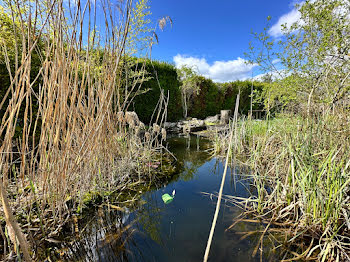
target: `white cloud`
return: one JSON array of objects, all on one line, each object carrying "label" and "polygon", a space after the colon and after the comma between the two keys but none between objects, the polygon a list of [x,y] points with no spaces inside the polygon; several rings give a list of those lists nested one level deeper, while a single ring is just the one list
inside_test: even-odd
[{"label": "white cloud", "polygon": [[292,24],[293,24],[298,21],[299,21],[301,17],[300,13],[297,8],[294,7],[291,11],[281,16],[278,20],[269,30],[269,34],[274,37],[278,37],[282,36],[282,25],[286,25],[288,29]]},{"label": "white cloud", "polygon": [[179,68],[185,65],[187,66],[194,67],[200,74],[204,75],[208,74],[209,70],[210,67],[205,58],[197,58],[189,56],[181,55],[182,54],[177,54],[177,55],[173,57],[173,61],[174,61],[177,68]]},{"label": "white cloud", "polygon": [[277,64],[281,62],[281,60],[277,58],[278,59],[274,59],[272,62],[272,64]]},{"label": "white cloud", "polygon": [[289,76],[291,73],[284,69],[279,69],[279,70],[267,72],[266,73],[262,73],[258,75],[254,76],[254,78],[253,79],[257,81],[263,81],[265,76],[270,75],[273,81],[274,80],[283,79],[285,77]]},{"label": "white cloud", "polygon": [[63,0],[63,2],[66,6],[67,7],[71,6],[69,7],[73,8],[77,7],[78,1],[79,0]]},{"label": "white cloud", "polygon": [[210,65],[205,58],[199,58],[178,54],[172,58],[177,68],[185,65],[196,68],[199,74],[211,79],[216,82],[225,82],[239,80],[243,80],[247,79],[251,77],[252,69],[256,66],[251,64],[247,64],[245,59],[239,57],[235,60],[221,61],[216,61]]},{"label": "white cloud", "polygon": [[[282,25],[286,25],[287,29],[288,28],[293,24],[297,22],[301,25],[305,22],[301,19],[301,15],[299,11],[297,10],[306,2],[303,0],[293,0],[291,3],[292,9],[287,13],[281,16],[275,24],[270,28],[268,32],[270,35],[274,37],[278,37],[282,36]],[[334,16],[345,15],[350,19],[350,13],[349,9],[350,5],[346,0],[343,0],[343,1],[342,5],[334,9]],[[310,0],[310,3],[314,3],[318,0]]]}]

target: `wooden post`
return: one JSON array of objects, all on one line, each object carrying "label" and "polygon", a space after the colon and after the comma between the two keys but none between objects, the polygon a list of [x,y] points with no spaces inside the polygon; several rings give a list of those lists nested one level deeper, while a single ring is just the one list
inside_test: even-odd
[{"label": "wooden post", "polygon": [[228,124],[229,122],[229,118],[231,114],[231,110],[221,110],[220,119],[220,124]]}]

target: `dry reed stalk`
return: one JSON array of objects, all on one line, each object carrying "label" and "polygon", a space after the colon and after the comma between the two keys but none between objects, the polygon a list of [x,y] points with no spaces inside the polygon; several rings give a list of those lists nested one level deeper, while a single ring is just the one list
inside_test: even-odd
[{"label": "dry reed stalk", "polygon": [[[341,108],[329,110],[328,113],[303,119],[286,118],[269,120],[269,123],[264,122],[244,121],[238,128],[247,130],[238,132],[247,134],[242,139],[247,150],[233,152],[241,155],[251,169],[251,178],[257,191],[256,196],[244,199],[227,196],[227,200],[238,206],[247,210],[247,217],[254,215],[260,224],[271,220],[271,224],[280,229],[286,229],[286,238],[285,243],[299,249],[300,253],[287,251],[290,258],[283,258],[287,261],[303,258],[315,258],[320,260],[335,259],[347,261],[350,257],[350,250],[348,245],[349,235],[347,229],[347,225],[349,210],[348,200],[350,179],[349,174],[350,163],[348,150],[349,142],[348,137],[349,131],[347,127],[350,120],[347,112]],[[236,223],[247,220],[240,218],[229,228],[235,227]]]},{"label": "dry reed stalk", "polygon": [[232,145],[234,142],[236,126],[236,122],[238,117],[239,96],[241,94],[238,94],[236,100],[236,104],[235,108],[234,119],[232,125],[231,135],[230,136],[228,149],[226,155],[225,165],[221,183],[218,196],[215,212],[212,223],[211,229],[209,235],[205,252],[203,261],[205,262],[208,260],[211,244],[215,229],[218,216],[220,208],[223,189],[227,171],[229,160],[229,158],[231,154],[231,149]]},{"label": "dry reed stalk", "polygon": [[[2,182],[0,182],[0,192],[2,203],[4,210],[6,222],[9,228],[9,234],[11,237],[12,235],[11,240],[16,247],[16,239],[17,239],[19,243],[23,253],[25,261],[32,261],[31,254],[30,256],[29,249],[29,245],[18,224],[15,218],[12,213],[8,200],[8,198],[2,184]],[[13,231],[14,235],[13,235],[11,231]]]},{"label": "dry reed stalk", "polygon": [[[121,188],[132,179],[132,174],[137,172],[139,179],[146,163],[162,150],[157,138],[162,129],[152,133],[148,140],[140,138],[138,131],[130,126],[126,128],[123,118],[117,113],[126,110],[145,77],[145,65],[140,65],[138,77],[124,76],[129,69],[121,62],[127,56],[126,49],[132,11],[132,0],[118,3],[119,6],[112,6],[109,1],[101,1],[104,19],[105,38],[96,34],[97,26],[96,22],[97,10],[96,2],[88,0],[84,3],[79,0],[73,3],[67,9],[63,0],[53,0],[43,3],[37,1],[24,4],[20,0],[15,0],[8,5],[8,13],[14,23],[12,32],[15,41],[13,58],[8,52],[9,46],[4,45],[3,49],[11,83],[0,106],[8,105],[1,120],[0,133],[1,144],[0,149],[1,164],[0,169],[3,187],[2,200],[9,218],[7,222],[14,228],[23,253],[27,257],[27,245],[22,235],[11,218],[10,202],[6,195],[6,191],[11,191],[11,195],[16,195],[19,207],[29,220],[38,216],[42,233],[45,236],[52,226],[64,223],[70,211],[67,206],[67,199],[81,199],[73,203],[75,209],[80,204],[85,193],[109,189],[113,186]],[[160,127],[166,118],[166,107],[169,99],[162,93],[156,121]],[[34,56],[38,56],[40,63],[37,75],[32,75],[32,62]],[[15,135],[18,125],[22,130],[20,138],[16,140]],[[144,161],[144,166],[137,164],[140,160]],[[37,108],[37,112],[33,112],[34,104]]]}]

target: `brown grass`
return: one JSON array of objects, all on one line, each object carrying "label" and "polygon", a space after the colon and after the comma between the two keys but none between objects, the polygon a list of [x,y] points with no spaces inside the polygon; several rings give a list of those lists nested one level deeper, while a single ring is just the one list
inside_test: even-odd
[{"label": "brown grass", "polygon": [[[350,164],[349,145],[349,115],[347,109],[338,108],[312,116],[288,115],[282,115],[273,119],[262,121],[241,120],[237,132],[240,141],[233,150],[232,157],[236,164],[240,159],[242,164],[248,166],[254,194],[246,199],[239,199],[232,196],[227,196],[228,200],[247,211],[245,218],[253,218],[258,223],[266,223],[269,228],[261,234],[260,249],[264,248],[262,238],[271,237],[271,225],[274,233],[284,236],[277,241],[283,260],[288,261],[306,259],[325,261],[348,261],[350,257],[349,241],[350,237],[349,232],[350,228],[349,217],[350,212],[349,203]],[[217,150],[225,151],[227,147],[224,143],[216,145]],[[216,141],[225,141],[223,138]]]},{"label": "brown grass", "polygon": [[[122,112],[127,109],[131,98],[140,87],[145,75],[144,67],[138,68],[138,74],[134,75],[125,74],[129,70],[124,62],[130,27],[132,1],[130,0],[113,5],[108,1],[101,1],[104,17],[104,35],[99,35],[96,30],[96,3],[91,1],[70,3],[70,8],[64,8],[66,2],[56,1],[23,3],[17,0],[7,5],[7,12],[15,23],[11,32],[15,41],[14,46],[7,46],[4,40],[2,45],[11,80],[7,93],[0,106],[9,105],[1,119],[0,136],[0,167],[2,192],[10,195],[2,194],[3,201],[9,201],[9,206],[3,205],[7,225],[15,230],[15,234],[27,261],[36,254],[27,249],[25,237],[16,228],[16,221],[11,217],[14,213],[27,226],[21,228],[29,234],[28,227],[40,229],[30,237],[44,239],[52,236],[52,229],[63,224],[82,203],[82,199],[89,192],[97,192],[122,190],[135,181],[149,181],[152,177],[150,167],[146,165],[163,151],[157,137],[163,130],[158,127],[164,119],[167,99],[161,96],[159,112],[157,116],[158,125],[146,131],[142,125],[131,125]],[[40,67],[38,75],[32,77],[32,58],[34,54],[40,57]],[[16,139],[14,135],[20,125],[22,134]],[[66,204],[74,198],[70,207]],[[13,50],[13,60],[10,54]]]}]

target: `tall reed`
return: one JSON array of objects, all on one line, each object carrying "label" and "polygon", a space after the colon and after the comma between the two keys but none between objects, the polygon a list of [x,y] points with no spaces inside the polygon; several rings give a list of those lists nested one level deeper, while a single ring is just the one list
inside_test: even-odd
[{"label": "tall reed", "polygon": [[[9,73],[11,83],[0,107],[7,106],[1,120],[0,135],[1,142],[0,151],[0,188],[8,231],[13,232],[12,242],[16,245],[17,238],[27,261],[35,254],[27,246],[27,242],[13,216],[15,213],[22,224],[28,225],[21,228],[29,234],[29,228],[38,228],[39,235],[42,240],[52,237],[60,232],[64,223],[81,204],[86,193],[122,190],[132,183],[151,179],[148,164],[161,150],[161,145],[155,141],[162,131],[159,125],[165,120],[166,94],[161,97],[156,125],[147,131],[137,120],[124,113],[127,109],[130,101],[140,87],[145,76],[144,65],[131,71],[127,59],[127,49],[133,3],[129,0],[112,3],[108,1],[69,1],[57,0],[26,2],[16,0],[4,2],[6,12],[13,22],[13,27],[9,31],[15,43],[2,41],[2,49]],[[32,59],[34,55],[40,58],[39,73],[32,75]],[[20,128],[20,136],[14,136]]]},{"label": "tall reed", "polygon": [[[285,256],[291,260],[308,259],[346,261],[350,260],[349,236],[350,224],[349,218],[350,212],[349,200],[350,190],[350,155],[348,149],[350,145],[349,136],[350,132],[348,128],[350,120],[348,112],[343,109],[326,111],[316,116],[303,117],[292,115],[282,115],[274,119],[264,121],[246,120],[240,120],[239,131],[241,142],[233,153],[232,157],[249,166],[253,183],[257,194],[242,202],[232,197],[228,197],[234,203],[247,208],[249,215],[253,211],[260,222],[266,223],[270,226],[280,228],[279,233],[284,236],[281,246],[287,247]],[[221,144],[216,146],[224,151],[227,145]],[[225,141],[220,138],[216,141]]]}]

